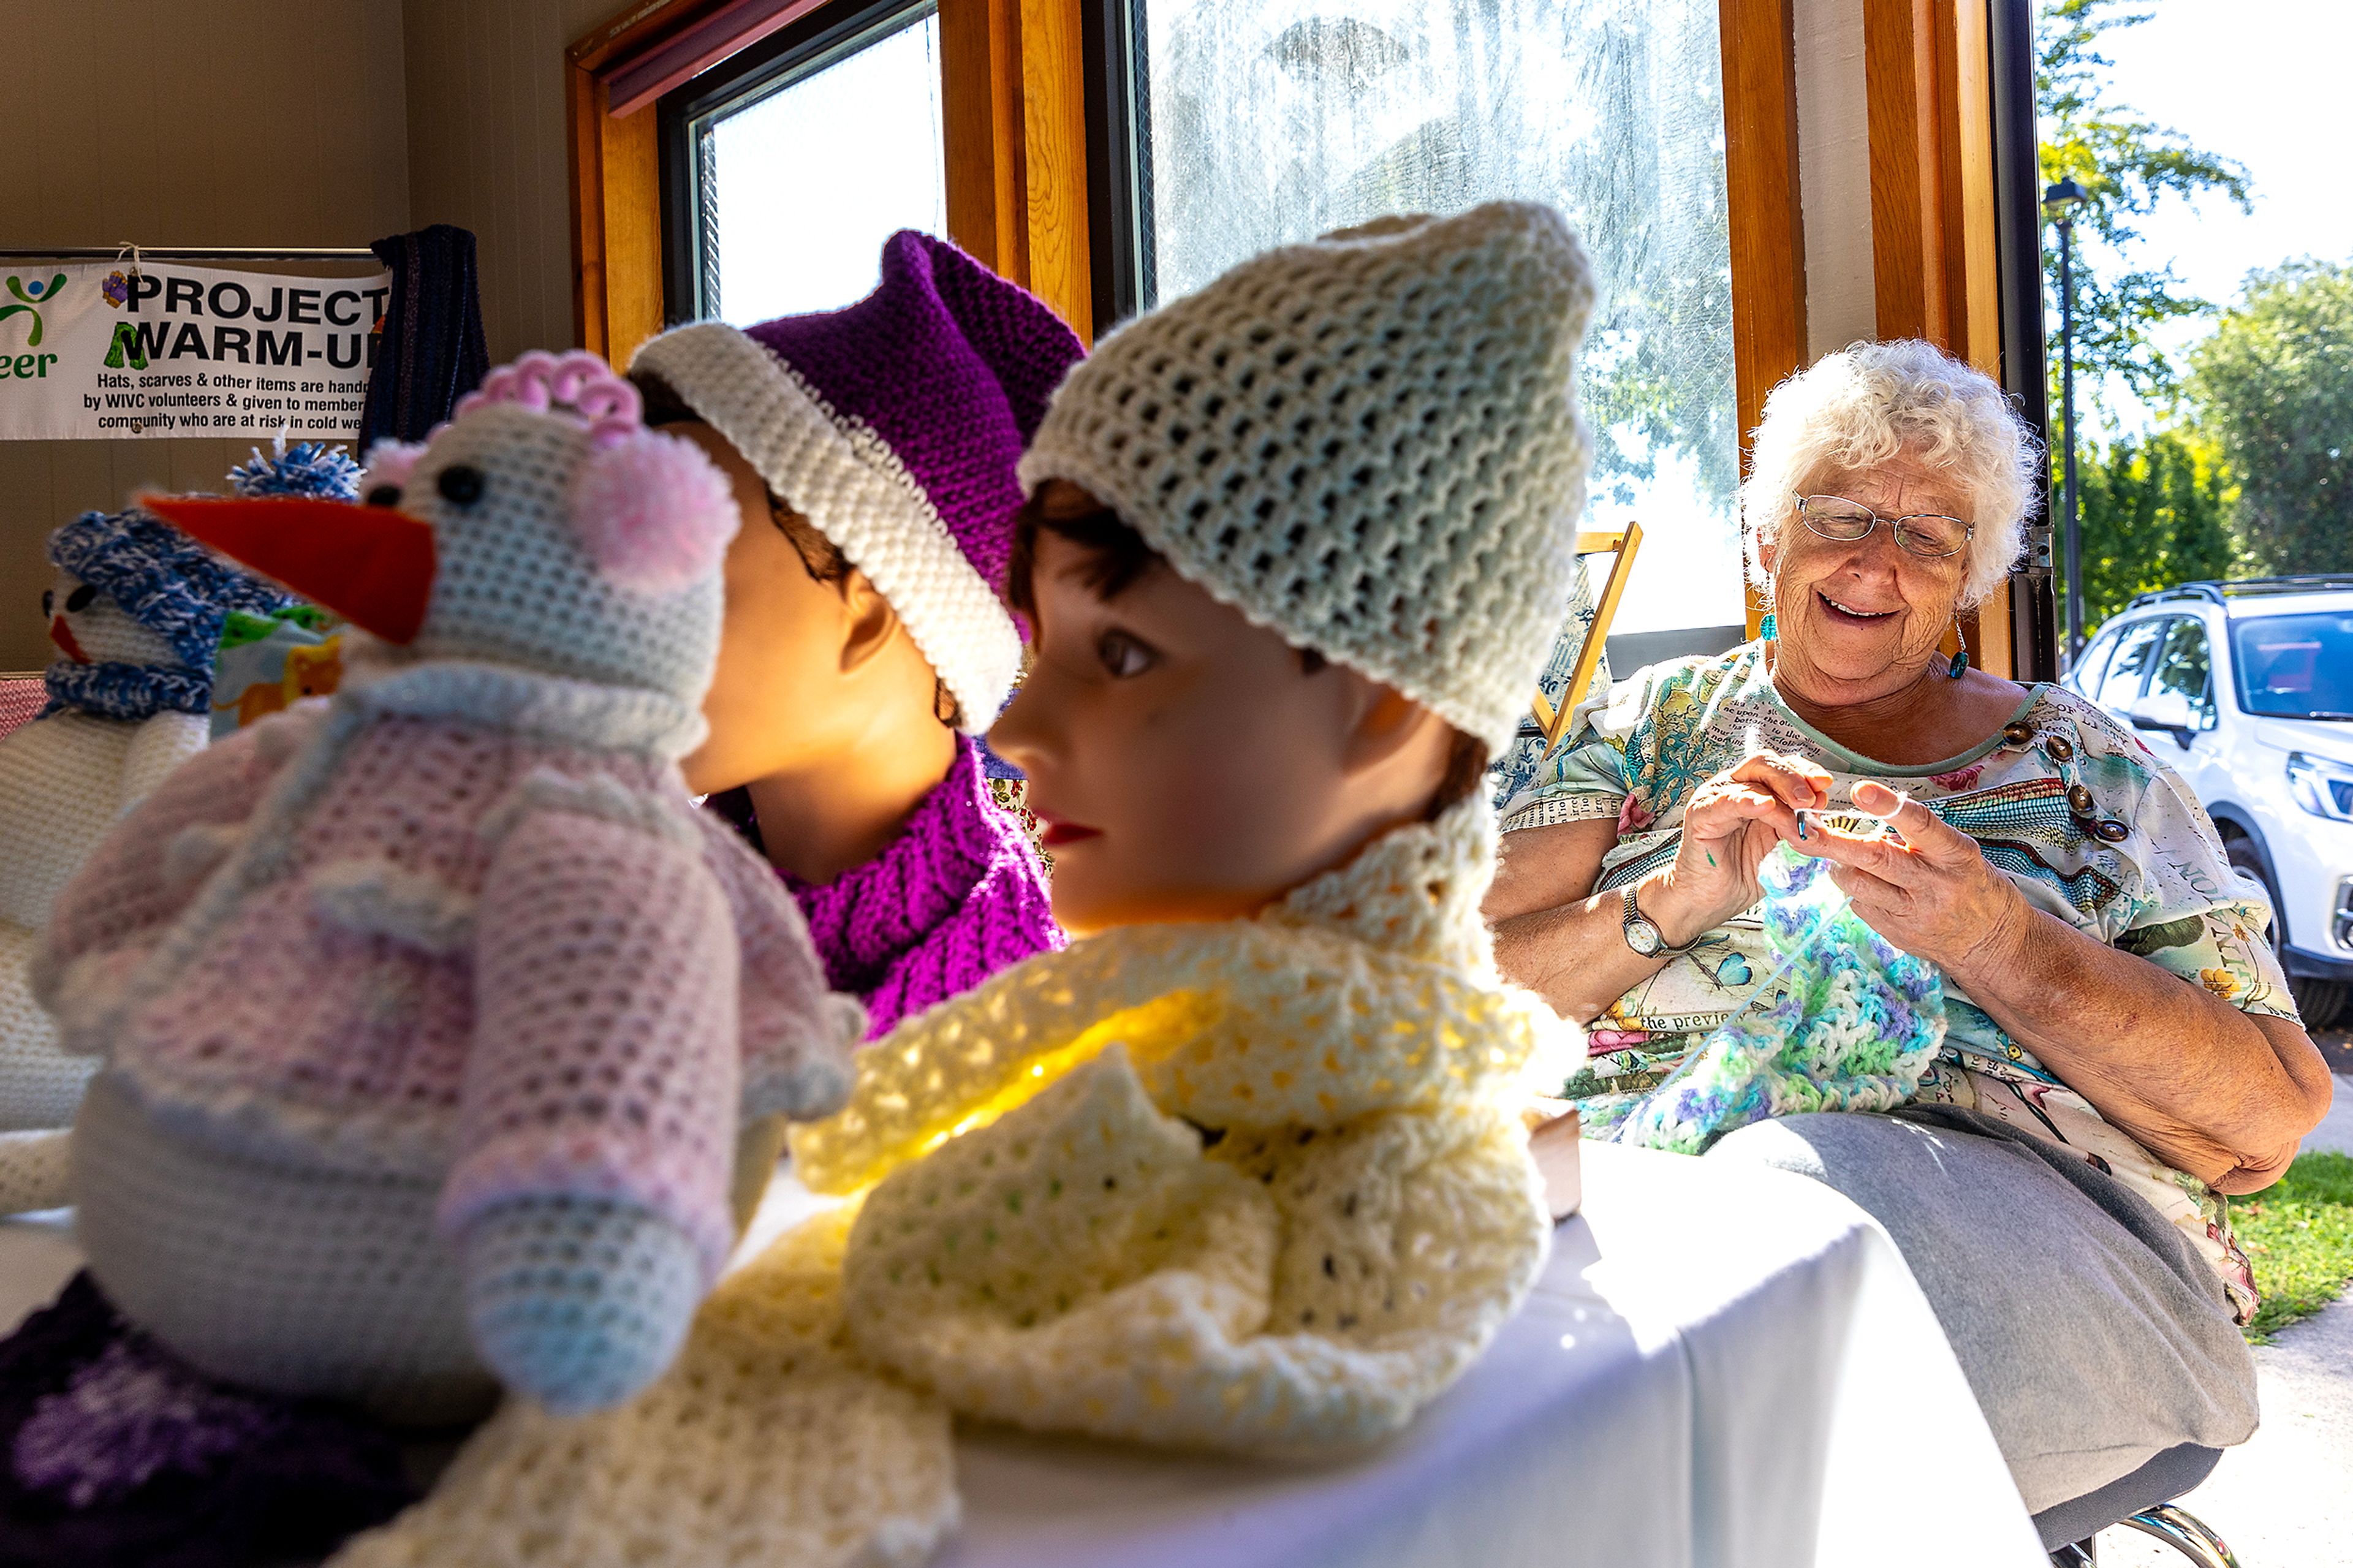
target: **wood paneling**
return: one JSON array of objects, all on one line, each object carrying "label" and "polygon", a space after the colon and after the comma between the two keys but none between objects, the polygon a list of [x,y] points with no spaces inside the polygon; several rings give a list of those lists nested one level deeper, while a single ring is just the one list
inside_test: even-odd
[{"label": "wood paneling", "polygon": [[[1990,49],[1986,0],[1863,0],[1875,294],[1880,338],[1925,338],[2000,380],[2001,374],[1995,192],[1992,163]],[[1981,667],[2006,677],[2014,671],[2006,583],[1980,615],[1966,618],[1972,654]]]},{"label": "wood paneling", "polygon": [[[1799,173],[1792,0],[1720,0],[1736,382],[1742,472],[1747,471],[1751,437],[1771,388],[1807,363],[1805,244]],[[1752,587],[1747,594],[1746,621],[1754,637],[1766,607]]]},{"label": "wood paneling", "polygon": [[1997,375],[2000,354],[1988,21],[1983,0],[1864,0],[1866,79],[1871,137],[1872,225],[1879,336],[1924,338]]},{"label": "wood paneling", "polygon": [[1092,288],[1088,228],[1083,61],[1080,0],[940,0],[944,133],[950,237],[1002,275],[1034,290],[1085,339],[1092,336]]},{"label": "wood paneling", "polygon": [[[90,0],[77,5],[9,6],[6,32],[11,71],[0,105],[0,222],[10,247],[110,246],[131,239],[149,246],[360,246],[410,227],[402,18],[400,0],[210,0],[201,6],[145,0]],[[89,509],[114,509],[142,488],[217,489],[251,443],[177,438],[0,443],[0,668],[38,668],[52,657],[37,600],[48,579],[45,542],[55,527]],[[332,69],[310,58],[319,39],[332,40]]]}]

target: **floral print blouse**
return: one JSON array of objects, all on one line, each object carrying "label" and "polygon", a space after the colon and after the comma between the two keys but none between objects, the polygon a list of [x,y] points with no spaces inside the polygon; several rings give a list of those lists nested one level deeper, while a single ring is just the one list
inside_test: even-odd
[{"label": "floral print blouse", "polygon": [[[1888,766],[1845,749],[1799,719],[1774,689],[1761,641],[1718,655],[1650,667],[1581,704],[1560,747],[1504,806],[1504,832],[1589,818],[1614,818],[1620,837],[1604,858],[1598,891],[1622,887],[1670,863],[1678,849],[1683,807],[1698,785],[1757,746],[1812,759],[1831,773],[1833,811],[1866,779],[1905,792],[1971,837],[2029,900],[2103,942],[2135,953],[2250,1013],[2295,1018],[2283,973],[2263,937],[2268,914],[2245,896],[2208,816],[2170,768],[2095,707],[2056,686],[2035,686],[2004,728],[1961,755],[1920,767]],[[1970,1107],[2073,1152],[2121,1179],[2191,1237],[2217,1270],[2242,1321],[2253,1314],[2256,1298],[2246,1259],[2231,1236],[2224,1202],[2198,1178],[2167,1166],[2057,1079],[1947,978],[1948,1037],[1921,1087],[1921,1099]],[[1641,1093],[1659,1082],[1762,981],[1766,946],[1755,909],[1707,934],[1697,946],[1620,998],[1592,1023],[1588,1061],[1565,1090],[1574,1100]]]}]

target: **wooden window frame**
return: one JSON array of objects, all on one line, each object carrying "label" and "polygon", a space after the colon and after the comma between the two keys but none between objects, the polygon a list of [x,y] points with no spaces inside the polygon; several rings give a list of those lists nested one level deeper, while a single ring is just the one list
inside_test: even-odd
[{"label": "wooden window frame", "polygon": [[[1082,0],[938,0],[949,237],[1004,276],[1034,290],[1083,337],[1092,336],[1092,285],[1089,250]],[[660,150],[655,100],[661,91],[827,8],[824,0],[641,0],[568,47],[566,82],[575,331],[579,343],[620,365],[665,324]],[[727,26],[746,15],[757,21],[733,34]]]},{"label": "wooden window frame", "polygon": [[[1996,152],[1993,17],[1988,0],[1862,0],[1877,337],[1926,339],[2011,388],[2022,370],[2040,384],[2040,355],[2030,369],[2005,363],[2020,356],[2015,337],[2005,349]],[[2036,650],[2018,645],[2018,627],[2033,624],[2012,599],[2036,587],[2013,574],[1981,609],[1964,613],[1960,625],[1975,663],[2006,679],[2036,672]]]},{"label": "wooden window frame", "polygon": [[[1097,300],[1116,300],[1116,289],[1100,293],[1090,238],[1089,58],[1106,48],[1103,7],[1124,0],[938,0],[949,237],[1004,276],[1029,288],[1092,341]],[[639,0],[567,49],[575,323],[580,343],[621,364],[665,323],[659,139],[648,81],[675,83],[821,8],[823,0]],[[1719,0],[1736,398],[1743,474],[1767,393],[1808,362],[1792,0]],[[758,13],[759,30],[731,43],[715,36],[732,14]],[[617,78],[639,106],[614,115]],[[1865,0],[1873,5],[1951,4],[1951,0]],[[1762,606],[1751,596],[1748,622],[1753,636]],[[1104,92],[1099,59],[1093,90]]]}]

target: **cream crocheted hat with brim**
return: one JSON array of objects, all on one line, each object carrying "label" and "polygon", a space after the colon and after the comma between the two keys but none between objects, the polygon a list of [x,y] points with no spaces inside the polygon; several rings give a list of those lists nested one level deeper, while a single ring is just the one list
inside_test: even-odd
[{"label": "cream crocheted hat with brim", "polygon": [[1543,205],[1499,202],[1446,218],[1397,217],[1261,255],[1106,338],[1059,388],[1019,470],[1025,491],[1061,478],[1109,505],[1180,574],[1279,635],[1398,689],[1501,754],[1526,707],[1567,598],[1590,449],[1575,402],[1575,362],[1595,298],[1588,259],[1559,214]]}]

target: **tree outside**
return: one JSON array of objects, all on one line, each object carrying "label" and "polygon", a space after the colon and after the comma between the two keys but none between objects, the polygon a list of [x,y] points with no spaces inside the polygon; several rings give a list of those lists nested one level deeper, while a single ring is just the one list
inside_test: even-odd
[{"label": "tree outside", "polygon": [[[2149,258],[2139,225],[2166,200],[2219,196],[2245,213],[2254,191],[2244,165],[2153,121],[2114,96],[2105,40],[2151,19],[2160,0],[2046,0],[2039,15],[2037,89],[2044,184],[2073,178],[2088,195],[2074,219],[2077,453],[2087,630],[2141,593],[2200,578],[2353,570],[2353,267],[2303,259],[2252,275],[2226,309],[2185,289],[2170,263]],[[2046,293],[2055,318],[2062,283],[2056,235],[2045,233]],[[2168,352],[2182,323],[2211,319],[2214,327],[2183,352]],[[2154,417],[2151,429],[2121,432],[2131,402]],[[2052,353],[2052,405],[2059,407],[2060,355]],[[2053,426],[2053,493],[2057,499],[2061,431]]]},{"label": "tree outside", "polygon": [[2214,443],[2193,431],[2160,430],[2143,436],[2116,436],[2105,447],[2079,450],[2079,494],[2083,523],[2085,623],[2091,628],[2120,610],[2137,595],[2186,581],[2230,577],[2238,569],[2237,548],[2227,520],[2236,498]]},{"label": "tree outside", "polygon": [[2240,486],[2235,517],[2246,556],[2256,569],[2270,574],[2353,572],[2353,266],[2305,259],[2253,275],[2211,333],[2192,350],[2189,391],[2200,419],[2220,445]]}]

